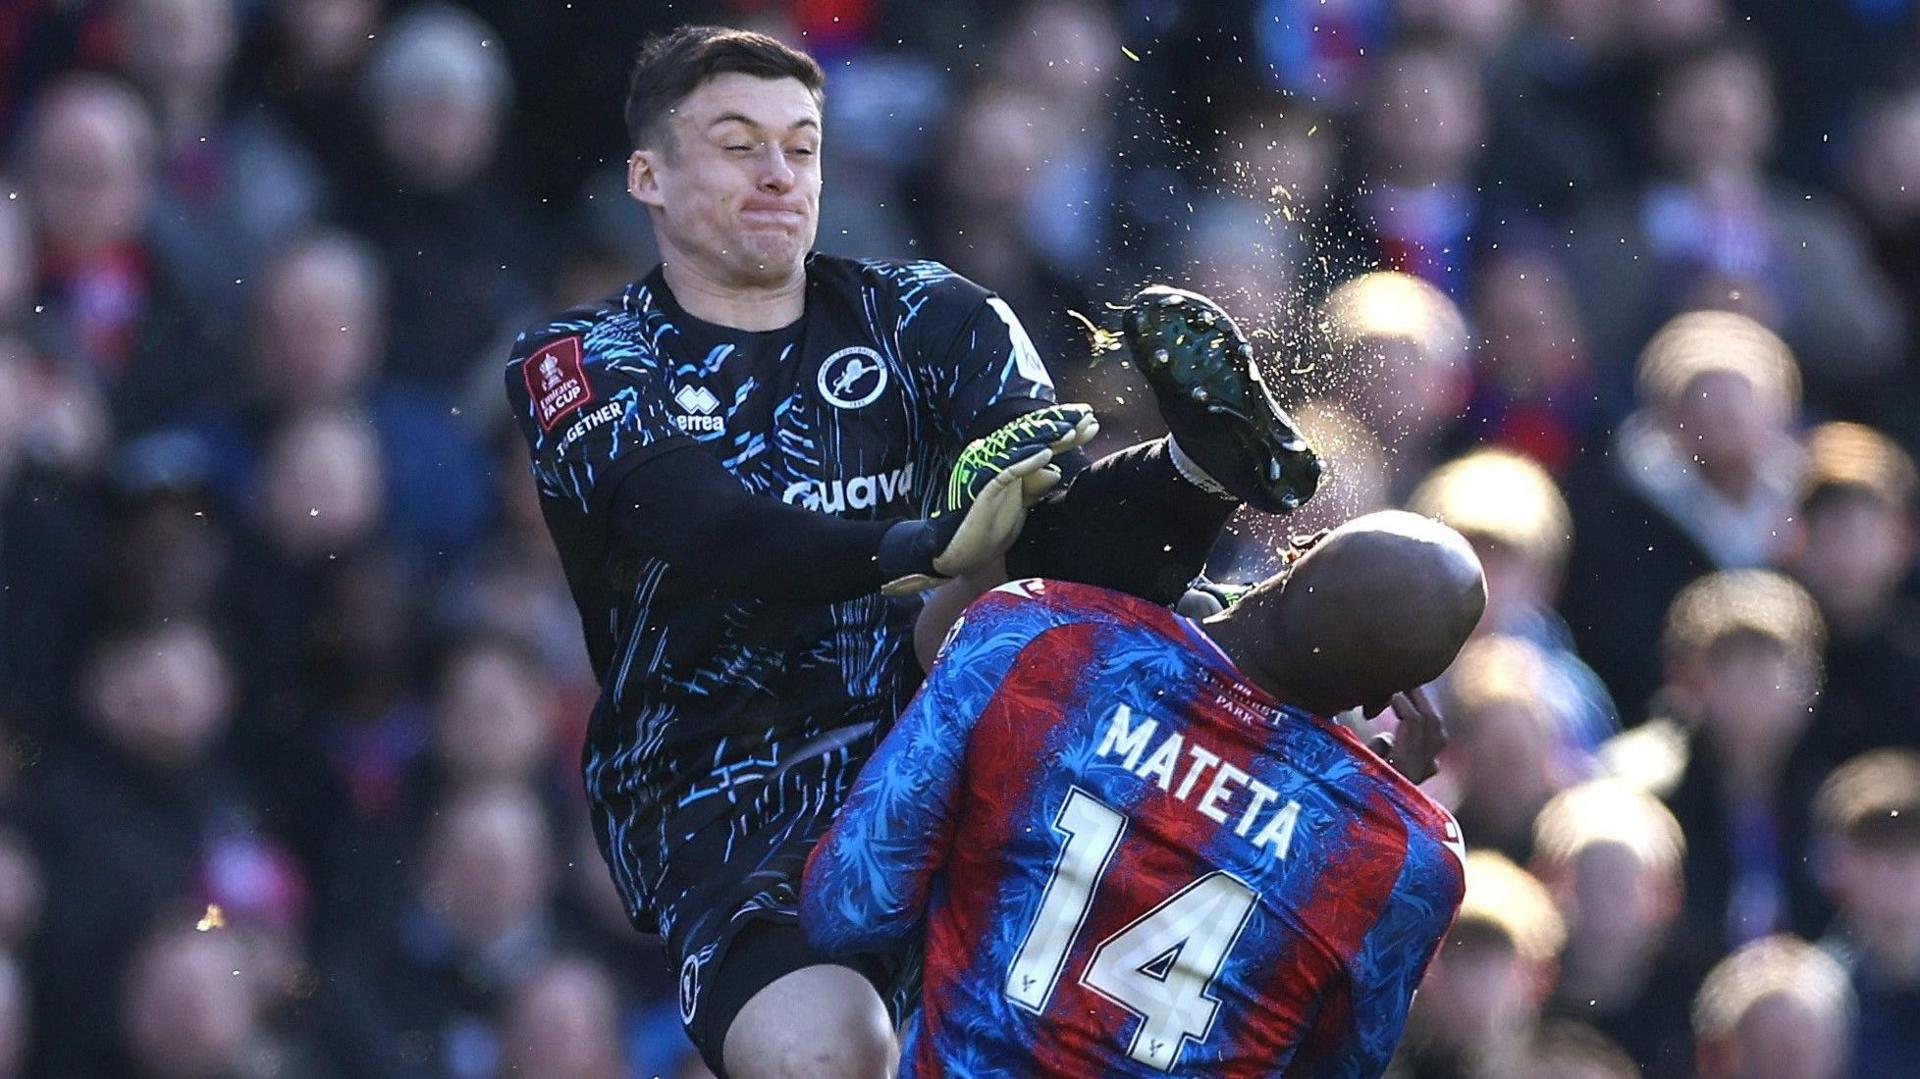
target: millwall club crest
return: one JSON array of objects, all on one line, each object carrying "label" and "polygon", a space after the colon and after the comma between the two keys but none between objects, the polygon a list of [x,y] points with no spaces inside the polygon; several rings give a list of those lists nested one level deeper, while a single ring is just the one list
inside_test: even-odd
[{"label": "millwall club crest", "polygon": [[819,393],[826,401],[838,409],[851,410],[862,408],[878,398],[888,385],[888,369],[877,352],[865,346],[854,346],[839,350],[828,357],[820,366],[817,380]]}]

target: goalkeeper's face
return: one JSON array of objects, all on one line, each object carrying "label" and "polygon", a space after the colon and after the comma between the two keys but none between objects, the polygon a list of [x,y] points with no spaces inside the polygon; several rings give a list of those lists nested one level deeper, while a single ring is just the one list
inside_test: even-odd
[{"label": "goalkeeper's face", "polygon": [[798,81],[727,73],[709,79],[680,101],[650,145],[635,151],[629,161],[629,186],[633,196],[651,210],[662,255],[670,260],[677,258],[721,285],[741,287],[777,285],[799,275],[816,233],[820,189],[821,112],[817,97]]}]

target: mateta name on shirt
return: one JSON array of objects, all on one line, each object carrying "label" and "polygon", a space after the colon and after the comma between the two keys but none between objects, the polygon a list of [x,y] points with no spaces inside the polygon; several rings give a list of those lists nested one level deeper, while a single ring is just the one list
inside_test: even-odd
[{"label": "mateta name on shirt", "polygon": [[[1276,806],[1279,792],[1230,763],[1198,741],[1173,730],[1155,742],[1158,720],[1143,716],[1136,718],[1130,707],[1123,702],[1111,714],[1096,752],[1101,759],[1117,758],[1121,766],[1142,779],[1150,781],[1199,814],[1223,826],[1232,822],[1233,834],[1247,840],[1254,848],[1271,850],[1276,859],[1286,859],[1301,810],[1300,802],[1290,800]],[[1199,784],[1210,770],[1213,775],[1202,791]]]}]

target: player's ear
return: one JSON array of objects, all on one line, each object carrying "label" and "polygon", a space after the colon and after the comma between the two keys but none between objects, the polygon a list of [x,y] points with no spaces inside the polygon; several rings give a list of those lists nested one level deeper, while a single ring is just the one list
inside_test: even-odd
[{"label": "player's ear", "polygon": [[641,204],[651,207],[659,207],[663,205],[660,193],[660,178],[657,170],[660,154],[658,150],[636,149],[630,156],[627,163],[627,185],[629,195]]}]

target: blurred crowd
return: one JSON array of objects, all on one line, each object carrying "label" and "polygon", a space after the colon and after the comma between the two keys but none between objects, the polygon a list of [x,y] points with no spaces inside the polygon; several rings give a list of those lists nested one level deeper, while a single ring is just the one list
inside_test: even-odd
[{"label": "blurred crowd", "polygon": [[1063,396],[1095,404],[1110,448],[1159,432],[1150,397],[1123,359],[1095,360],[1082,324],[1151,279],[1209,290],[1249,325],[1274,383],[1332,460],[1321,498],[1290,520],[1240,519],[1214,559],[1218,578],[1270,572],[1287,535],[1393,504],[1440,516],[1469,536],[1488,569],[1491,602],[1480,632],[1442,684],[1453,740],[1431,790],[1457,812],[1471,850],[1465,908],[1417,1000],[1396,1076],[1910,1076],[1920,1055],[1920,677],[1914,453],[1920,437],[1920,3],[1908,0],[662,0],[646,4],[310,0],[15,0],[0,6],[0,1023],[0,1076],[161,1079],[697,1075],[656,945],[630,931],[585,824],[576,761],[594,686],[499,381],[516,329],[644,273],[653,261],[644,214],[623,196],[625,64],[644,34],[690,20],[760,28],[811,50],[829,70],[822,251],[942,260],[1007,297],[1051,361]]}]

